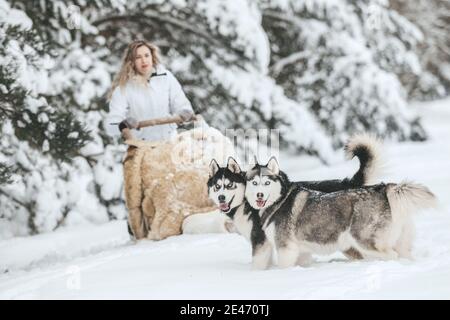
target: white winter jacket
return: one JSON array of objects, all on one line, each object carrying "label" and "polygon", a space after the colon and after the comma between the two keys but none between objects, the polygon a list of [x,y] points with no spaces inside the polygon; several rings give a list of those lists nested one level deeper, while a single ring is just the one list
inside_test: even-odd
[{"label": "white winter jacket", "polygon": [[[192,112],[192,107],[189,101],[186,97],[178,81],[170,71],[159,65],[154,71],[151,76],[147,87],[133,81],[129,81],[124,88],[118,87],[113,91],[109,106],[109,112],[104,122],[104,126],[107,133],[111,136],[119,136],[120,132],[117,124],[128,117],[132,117],[139,121],[174,115],[186,109]],[[169,139],[176,134],[176,124],[167,124],[144,128],[137,130],[132,130],[134,138],[152,141],[165,140]]]}]

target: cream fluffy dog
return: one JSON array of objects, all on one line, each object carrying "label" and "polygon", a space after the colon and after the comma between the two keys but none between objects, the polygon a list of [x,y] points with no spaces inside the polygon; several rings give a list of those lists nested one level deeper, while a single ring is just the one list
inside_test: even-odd
[{"label": "cream fluffy dog", "polygon": [[217,212],[213,212],[216,208],[209,198],[207,193],[208,167],[211,159],[225,159],[234,153],[232,143],[218,131],[212,128],[198,128],[178,134],[172,141],[164,142],[148,142],[136,140],[125,141],[129,146],[126,157],[123,162],[124,186],[129,225],[136,239],[145,239],[160,240],[175,235],[181,234],[184,219],[192,214],[211,212],[208,216],[223,220],[220,225],[225,226],[224,217]]}]

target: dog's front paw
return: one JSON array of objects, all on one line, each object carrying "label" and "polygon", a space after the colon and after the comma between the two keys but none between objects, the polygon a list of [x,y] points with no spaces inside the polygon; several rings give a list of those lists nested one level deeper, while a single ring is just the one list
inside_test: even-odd
[{"label": "dog's front paw", "polygon": [[265,270],[269,268],[271,263],[271,252],[264,252],[253,256],[252,261],[252,270]]},{"label": "dog's front paw", "polygon": [[308,267],[312,265],[313,261],[312,255],[309,253],[300,253],[297,259],[297,260],[296,264],[301,267]]},{"label": "dog's front paw", "polygon": [[225,221],[224,224],[226,231],[230,233],[238,233],[238,231],[235,225],[231,219],[229,219]]}]

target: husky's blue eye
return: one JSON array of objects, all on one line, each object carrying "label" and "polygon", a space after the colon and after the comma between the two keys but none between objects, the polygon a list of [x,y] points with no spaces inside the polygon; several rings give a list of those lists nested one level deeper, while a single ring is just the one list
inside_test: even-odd
[{"label": "husky's blue eye", "polygon": [[228,184],[227,187],[228,188],[232,188],[234,184],[232,183],[234,182],[232,182]]},{"label": "husky's blue eye", "polygon": [[266,181],[265,184],[266,185],[270,185],[270,181]]},{"label": "husky's blue eye", "polygon": [[220,185],[216,184],[215,187],[216,189],[220,189]]},{"label": "husky's blue eye", "polygon": [[258,182],[254,181],[251,183],[256,186],[258,184],[256,183]]}]

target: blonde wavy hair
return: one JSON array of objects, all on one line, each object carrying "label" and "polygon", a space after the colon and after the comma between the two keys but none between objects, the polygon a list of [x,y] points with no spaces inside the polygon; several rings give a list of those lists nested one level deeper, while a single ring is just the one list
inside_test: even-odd
[{"label": "blonde wavy hair", "polygon": [[156,67],[161,61],[159,48],[155,45],[151,43],[144,40],[137,40],[130,43],[125,51],[122,59],[122,63],[119,71],[114,78],[111,89],[108,94],[108,100],[110,100],[113,92],[117,87],[123,88],[130,79],[140,78],[138,73],[136,71],[135,66],[136,52],[138,48],[142,46],[146,46],[151,51],[153,67]]}]

